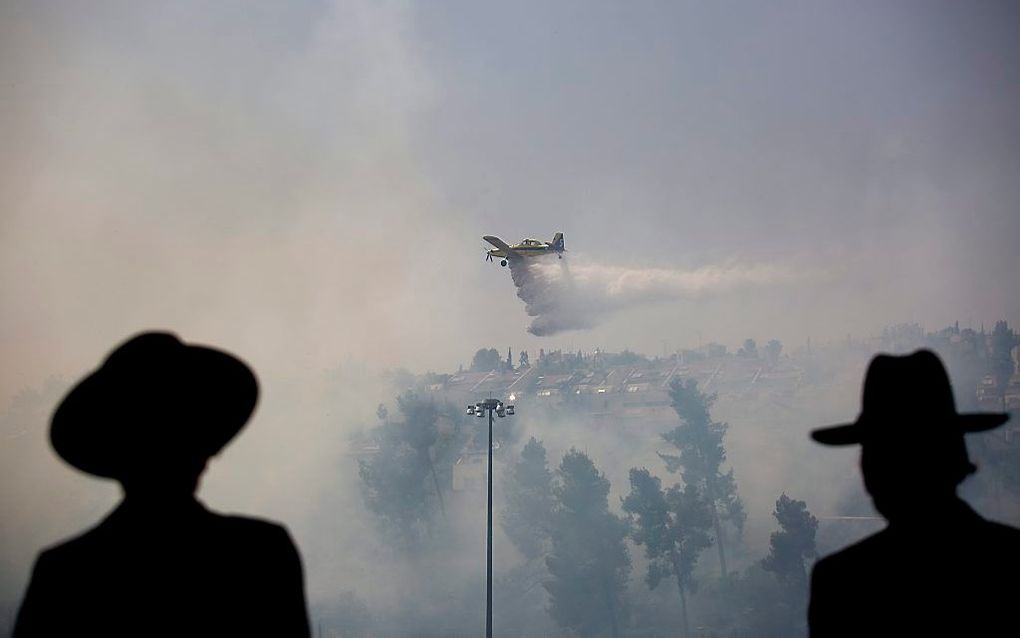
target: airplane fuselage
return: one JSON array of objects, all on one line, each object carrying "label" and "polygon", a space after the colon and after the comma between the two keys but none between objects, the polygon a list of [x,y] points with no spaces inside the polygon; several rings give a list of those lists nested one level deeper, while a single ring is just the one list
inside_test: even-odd
[{"label": "airplane fuselage", "polygon": [[495,257],[506,257],[510,255],[525,257],[537,256],[554,252],[548,243],[544,243],[544,245],[538,246],[517,244],[512,246],[510,252],[499,248],[491,249],[487,252]]},{"label": "airplane fuselage", "polygon": [[508,245],[497,237],[489,235],[482,237],[496,248],[487,250],[487,260],[501,258],[501,265],[506,266],[509,260],[534,257],[550,254],[555,254],[560,257],[565,250],[562,232],[556,234],[551,242],[532,239],[525,239],[514,245]]}]

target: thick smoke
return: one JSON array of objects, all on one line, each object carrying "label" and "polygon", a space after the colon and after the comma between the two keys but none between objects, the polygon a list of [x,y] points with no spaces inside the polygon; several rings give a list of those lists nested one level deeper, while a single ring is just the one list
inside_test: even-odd
[{"label": "thick smoke", "polygon": [[791,270],[780,266],[763,264],[751,265],[708,266],[688,271],[670,270],[654,268],[629,268],[608,266],[587,261],[583,258],[570,260],[542,257],[510,261],[510,268],[518,297],[525,302],[527,314],[534,318],[527,330],[537,336],[553,335],[564,331],[594,328],[617,311],[651,304],[689,299],[706,294],[719,293],[745,286],[766,286],[790,281],[796,277]]}]

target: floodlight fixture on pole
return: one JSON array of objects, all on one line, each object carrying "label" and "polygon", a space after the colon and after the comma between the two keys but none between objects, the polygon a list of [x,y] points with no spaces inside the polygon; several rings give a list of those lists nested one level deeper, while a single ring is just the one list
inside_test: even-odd
[{"label": "floodlight fixture on pole", "polygon": [[487,481],[487,529],[486,606],[486,638],[492,638],[492,492],[493,479],[492,468],[492,452],[493,448],[492,435],[493,413],[501,418],[516,413],[513,404],[506,405],[498,399],[488,398],[481,402],[467,406],[466,414],[481,418],[488,414],[488,458]]}]

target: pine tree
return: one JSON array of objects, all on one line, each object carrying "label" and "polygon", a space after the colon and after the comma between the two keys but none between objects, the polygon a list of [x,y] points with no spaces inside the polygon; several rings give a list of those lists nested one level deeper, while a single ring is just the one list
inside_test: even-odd
[{"label": "pine tree", "polygon": [[817,519],[807,511],[806,502],[790,499],[784,492],[777,501],[773,514],[781,528],[770,536],[770,552],[761,562],[762,568],[774,574],[780,585],[781,595],[779,603],[774,611],[777,621],[787,627],[786,635],[804,635],[806,628],[807,601],[809,588],[807,562],[816,555],[815,538],[818,525]]},{"label": "pine tree", "polygon": [[551,550],[545,561],[551,577],[544,585],[550,596],[549,613],[560,626],[584,636],[621,635],[622,600],[630,569],[630,561],[624,541],[629,530],[626,522],[608,511],[609,482],[586,454],[573,449],[564,456],[557,472],[554,488],[555,507],[551,532]]},{"label": "pine tree", "polygon": [[672,405],[681,420],[681,425],[662,435],[663,440],[673,445],[680,453],[676,455],[658,453],[671,473],[680,472],[684,485],[695,485],[704,495],[710,504],[722,575],[727,576],[724,528],[723,523],[729,523],[735,530],[738,536],[742,534],[746,513],[737,492],[736,484],[732,469],[724,474],[721,467],[726,458],[723,440],[727,428],[727,424],[712,421],[709,410],[715,399],[715,395],[707,395],[699,390],[695,379],[674,379],[669,387]]},{"label": "pine tree", "polygon": [[397,398],[398,407],[404,418],[402,422],[383,422],[373,430],[373,437],[379,445],[379,452],[370,458],[359,460],[359,474],[362,481],[362,495],[366,505],[378,518],[384,535],[402,549],[411,549],[427,534],[432,520],[434,503],[445,514],[442,492],[430,452],[438,437],[437,424],[438,410],[434,403],[408,391]]},{"label": "pine tree", "polygon": [[769,555],[761,561],[763,568],[774,573],[781,582],[799,591],[807,592],[807,573],[806,562],[816,555],[815,538],[818,525],[817,519],[807,511],[806,502],[791,499],[784,493],[777,501],[773,514],[780,526],[780,530],[771,534]]},{"label": "pine tree", "polygon": [[487,349],[483,348],[476,351],[471,364],[471,370],[478,372],[487,372],[500,369],[503,364],[501,357],[498,351],[493,348]]},{"label": "pine tree", "polygon": [[650,475],[647,469],[632,468],[630,472],[631,491],[623,502],[623,509],[634,518],[633,540],[639,545],[644,545],[646,556],[649,560],[646,582],[650,590],[656,588],[663,578],[674,576],[680,598],[685,636],[690,636],[687,606],[687,592],[694,589],[693,571],[701,551],[712,545],[708,531],[713,525],[710,505],[699,493],[697,487],[691,483],[682,489],[677,484],[663,492],[659,478]]},{"label": "pine tree", "polygon": [[509,539],[528,560],[532,560],[546,553],[552,519],[554,502],[552,488],[552,474],[548,467],[545,447],[532,436],[522,450],[520,460],[511,467],[504,483],[507,507],[502,511],[501,524]]}]

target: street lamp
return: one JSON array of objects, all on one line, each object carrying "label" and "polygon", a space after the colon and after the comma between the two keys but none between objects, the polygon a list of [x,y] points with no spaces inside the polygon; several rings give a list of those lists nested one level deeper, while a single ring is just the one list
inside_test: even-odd
[{"label": "street lamp", "polygon": [[493,413],[502,418],[508,415],[514,415],[515,409],[513,405],[505,405],[498,399],[490,398],[476,404],[467,406],[466,414],[482,418],[488,413],[488,459],[487,482],[487,571],[486,575],[487,585],[486,616],[486,638],[491,638],[492,634],[492,486],[493,482],[492,467],[492,435]]}]

